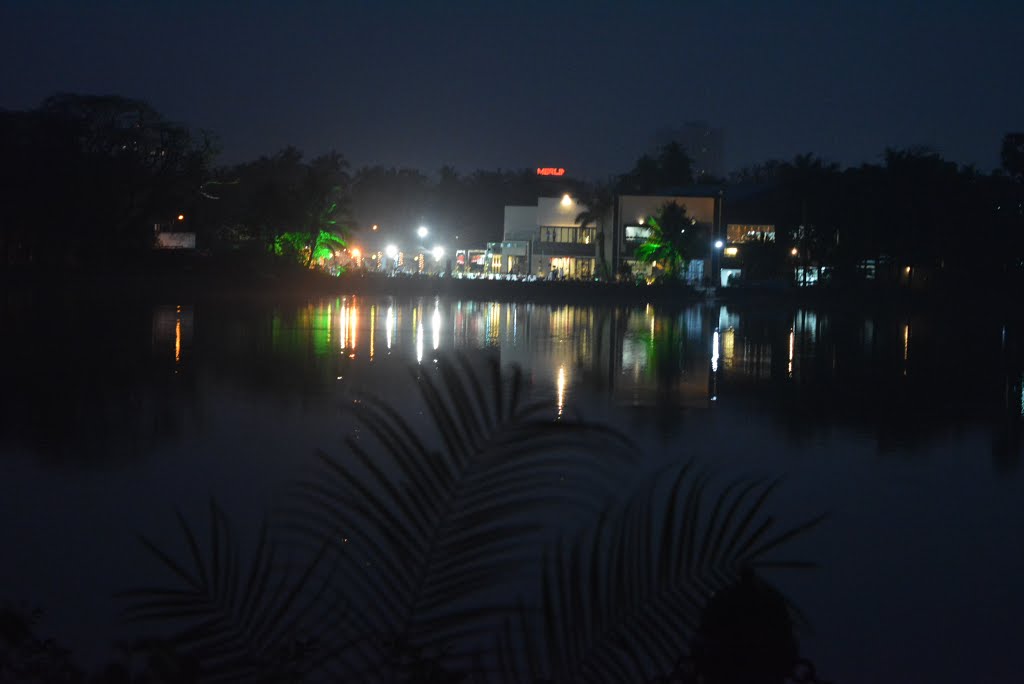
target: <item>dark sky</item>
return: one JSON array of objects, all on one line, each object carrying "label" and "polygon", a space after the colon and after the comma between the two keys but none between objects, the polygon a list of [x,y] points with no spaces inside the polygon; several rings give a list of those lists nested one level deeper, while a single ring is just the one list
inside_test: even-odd
[{"label": "dark sky", "polygon": [[311,155],[335,148],[355,164],[405,165],[431,172],[446,163],[459,169],[563,166],[576,176],[595,177],[628,169],[660,128],[700,119],[725,129],[728,168],[812,151],[844,165],[876,160],[886,146],[930,145],[951,159],[988,170],[996,165],[1002,133],[1024,129],[1024,2],[652,2],[357,2],[129,2],[0,0],[0,108],[29,109],[53,92],[112,93],[145,99],[170,118],[217,133],[225,161],[241,161],[292,143]]}]

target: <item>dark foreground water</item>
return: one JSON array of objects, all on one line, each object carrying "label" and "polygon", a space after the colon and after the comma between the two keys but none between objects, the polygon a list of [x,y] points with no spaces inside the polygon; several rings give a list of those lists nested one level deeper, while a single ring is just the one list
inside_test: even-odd
[{"label": "dark foreground water", "polygon": [[810,623],[800,634],[801,651],[815,663],[821,676],[836,681],[1011,681],[1024,667],[1024,480],[1021,473],[1022,353],[1020,320],[956,311],[911,315],[712,305],[685,308],[561,306],[438,300],[340,297],[285,305],[172,302],[146,308],[92,300],[10,298],[0,318],[0,541],[0,599],[45,609],[40,631],[72,647],[85,664],[109,657],[114,639],[126,633],[113,593],[157,580],[161,568],[136,540],[139,533],[174,548],[179,536],[174,510],[199,523],[212,495],[245,534],[313,464],[315,449],[345,457],[344,437],[353,429],[344,408],[366,391],[384,399],[415,423],[426,421],[410,369],[430,368],[451,352],[520,366],[552,417],[582,416],[615,427],[639,443],[644,455],[629,466],[636,480],[691,458],[724,484],[738,477],[782,478],[767,512],[793,524],[826,512],[826,521],[788,547],[785,556],[815,562],[817,569],[768,573]]}]

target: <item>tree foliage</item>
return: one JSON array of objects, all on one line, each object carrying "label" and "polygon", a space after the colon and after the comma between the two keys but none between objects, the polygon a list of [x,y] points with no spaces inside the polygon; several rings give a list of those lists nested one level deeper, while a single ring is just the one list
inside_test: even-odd
[{"label": "tree foliage", "polygon": [[169,121],[146,102],[117,96],[59,94],[46,99],[41,106],[28,112],[0,112],[0,200],[5,208],[0,214],[0,244],[4,264],[65,265],[86,259],[108,261],[150,248],[154,239],[153,226],[180,214],[189,215],[198,198],[198,190],[208,174],[214,151],[210,137]]},{"label": "tree foliage", "polygon": [[806,567],[776,554],[821,519],[783,528],[763,511],[776,485],[741,481],[718,489],[691,464],[662,473],[621,497],[636,451],[630,441],[612,429],[551,411],[551,402],[529,399],[521,370],[503,373],[495,362],[483,369],[463,359],[443,359],[433,371],[412,370],[426,416],[421,422],[370,395],[352,404],[356,425],[341,456],[322,454],[319,469],[301,482],[278,525],[260,528],[256,550],[245,563],[224,513],[211,504],[206,540],[180,517],[186,544],[183,559],[143,538],[174,582],[125,592],[129,613],[168,634],[159,642],[192,659],[204,681],[321,680],[336,681],[459,681],[472,671],[482,679],[513,681],[643,681],[668,670],[688,649],[707,601],[750,569]]},{"label": "tree foliage", "polygon": [[220,186],[218,199],[208,202],[206,220],[216,243],[247,243],[281,256],[288,256],[307,268],[344,248],[352,230],[349,216],[350,198],[350,180],[345,159],[340,153],[333,151],[306,161],[297,149],[288,147],[272,155],[216,171]]},{"label": "tree foliage", "polygon": [[664,145],[654,157],[646,154],[641,156],[630,171],[620,177],[618,183],[619,191],[624,194],[668,194],[692,184],[694,181],[691,160],[683,146],[677,140]]},{"label": "tree foliage", "polygon": [[688,216],[685,205],[674,202],[667,202],[662,207],[657,217],[651,216],[646,219],[646,224],[650,230],[649,236],[637,248],[635,254],[637,259],[655,265],[668,279],[677,279],[689,260],[696,258],[707,250],[707,231],[699,229],[695,220]]}]

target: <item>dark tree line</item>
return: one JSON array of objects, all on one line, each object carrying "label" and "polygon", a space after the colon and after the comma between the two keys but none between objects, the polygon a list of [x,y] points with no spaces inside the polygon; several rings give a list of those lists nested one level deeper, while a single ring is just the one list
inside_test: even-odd
[{"label": "dark tree line", "polygon": [[843,169],[812,155],[801,155],[788,162],[773,161],[737,172],[725,192],[729,221],[775,224],[778,245],[769,255],[778,271],[797,263],[827,267],[835,281],[846,282],[864,277],[864,264],[872,260],[882,271],[878,277],[900,278],[906,285],[926,281],[951,285],[985,282],[1018,282],[1024,272],[1024,192],[1019,163],[1016,168],[1004,142],[1004,168],[989,174],[944,159],[937,153],[926,148],[887,149],[879,162]]},{"label": "dark tree line", "polygon": [[195,199],[195,191],[208,175],[214,149],[206,136],[170,122],[144,102],[117,96],[88,96],[59,94],[46,99],[38,109],[26,112],[0,111],[0,251],[0,263],[42,266],[67,266],[86,260],[105,261],[151,245],[154,222],[169,221]]},{"label": "dark tree line", "polygon": [[[618,194],[686,194],[694,191],[692,162],[681,144],[669,143],[653,154],[639,157],[633,168],[606,183],[589,184],[569,179],[537,176],[533,170],[479,170],[465,175],[445,166],[432,176],[415,169],[370,166],[352,170],[342,154],[332,151],[309,159],[292,147],[245,163],[216,167],[215,150],[208,135],[168,121],[145,102],[121,97],[63,94],[49,98],[33,111],[0,111],[0,264],[45,267],[122,263],[153,247],[156,225],[165,224],[196,233],[198,246],[208,253],[289,254],[308,267],[316,256],[343,247],[348,237],[370,235],[377,224],[380,236],[407,236],[422,223],[451,246],[477,248],[501,239],[504,205],[534,204],[537,197],[573,193],[589,209],[577,219],[605,231]],[[723,192],[726,222],[774,224],[777,242],[746,251],[745,271],[764,277],[783,277],[797,262],[827,268],[835,282],[861,278],[868,259],[910,279],[959,282],[1019,280],[1024,264],[1024,134],[1007,134],[1001,146],[1002,168],[990,174],[956,164],[927,149],[886,149],[879,162],[845,169],[809,154],[786,161],[772,160],[737,172],[727,181],[702,177],[699,191]]]}]

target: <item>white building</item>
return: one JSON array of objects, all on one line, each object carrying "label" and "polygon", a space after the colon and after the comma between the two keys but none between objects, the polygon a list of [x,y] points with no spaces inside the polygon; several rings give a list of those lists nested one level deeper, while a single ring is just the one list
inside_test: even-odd
[{"label": "white building", "polygon": [[560,197],[539,197],[535,206],[506,206],[502,242],[487,244],[491,272],[578,279],[591,279],[596,271],[596,228],[592,224],[582,228],[576,220],[588,208],[567,194]]}]

